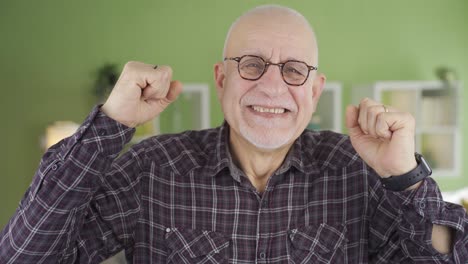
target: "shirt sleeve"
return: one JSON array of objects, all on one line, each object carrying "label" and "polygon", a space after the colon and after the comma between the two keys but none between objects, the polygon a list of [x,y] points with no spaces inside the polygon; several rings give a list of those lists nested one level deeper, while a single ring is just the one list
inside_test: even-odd
[{"label": "shirt sleeve", "polygon": [[[461,263],[465,263],[468,259],[468,235],[466,231],[468,227],[468,218],[465,210],[462,206],[450,203],[444,201],[437,184],[432,178],[426,178],[418,188],[410,191],[395,192],[384,189],[380,183],[379,176],[370,171],[369,180],[369,199],[370,203],[369,210],[369,252],[371,263]],[[441,254],[432,247],[432,230],[433,224],[448,226],[454,230],[452,254]]]},{"label": "shirt sleeve", "polygon": [[[43,157],[32,182],[22,199],[14,215],[0,233],[0,263],[74,263],[78,255],[88,263],[109,256],[129,243],[128,239],[120,239],[130,232],[129,227],[114,223],[128,217],[123,215],[113,222],[108,216],[118,210],[111,206],[103,205],[105,199],[122,199],[119,195],[104,195],[119,187],[128,184],[130,175],[138,174],[139,167],[130,164],[140,165],[142,161],[135,151],[130,151],[120,158],[116,159],[126,143],[130,140],[134,133],[134,129],[125,126],[109,118],[99,110],[97,105],[75,134],[50,148]],[[119,210],[128,211],[135,207],[134,196],[129,196],[128,200],[120,203]],[[107,176],[115,176],[110,182]],[[92,261],[91,257],[97,258]]]}]

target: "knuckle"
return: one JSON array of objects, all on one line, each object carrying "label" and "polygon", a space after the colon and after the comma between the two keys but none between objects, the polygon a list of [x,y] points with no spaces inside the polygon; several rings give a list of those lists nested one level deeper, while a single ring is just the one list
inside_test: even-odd
[{"label": "knuckle", "polygon": [[414,123],[416,122],[415,118],[411,113],[407,112],[406,111],[405,115],[409,122]]},{"label": "knuckle", "polygon": [[384,119],[384,114],[386,113],[382,112],[378,112],[377,114],[376,112],[376,119],[379,121],[383,121]]},{"label": "knuckle", "polygon": [[172,68],[170,66],[164,65],[162,68],[163,72],[167,75],[165,76],[171,77],[173,72]]},{"label": "knuckle", "polygon": [[360,101],[361,106],[362,105],[367,105],[370,100],[370,98],[366,97],[364,98]]},{"label": "knuckle", "polygon": [[379,118],[380,117],[385,113],[382,105],[376,104],[378,105],[372,105],[368,107],[368,116],[375,118]]},{"label": "knuckle", "polygon": [[128,61],[124,66],[123,71],[127,73],[131,73],[135,71],[136,71],[137,68],[140,63],[136,61]]},{"label": "knuckle", "polygon": [[138,63],[135,61],[129,61],[125,64],[124,68],[132,68]]}]

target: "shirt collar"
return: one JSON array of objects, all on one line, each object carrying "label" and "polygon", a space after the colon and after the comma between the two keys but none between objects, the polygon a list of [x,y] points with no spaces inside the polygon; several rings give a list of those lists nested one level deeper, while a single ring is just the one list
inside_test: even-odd
[{"label": "shirt collar", "polygon": [[[235,180],[240,182],[241,175],[243,175],[243,172],[233,162],[229,147],[229,134],[230,126],[225,120],[222,125],[219,129],[216,140],[216,144],[215,157],[210,160],[208,168],[210,168],[207,172],[206,170],[207,176],[216,176],[219,172],[226,168],[229,169],[232,176]],[[302,135],[297,139],[296,139],[288,153],[283,163],[277,171],[276,174],[281,174],[289,170],[292,166],[304,173],[305,169],[301,153],[302,153]]]},{"label": "shirt collar", "polygon": [[216,176],[219,172],[226,168],[229,169],[230,173],[235,180],[240,181],[242,171],[233,163],[229,148],[229,131],[230,127],[225,120],[220,128],[219,126],[218,132],[216,138],[216,142],[214,156],[209,160],[208,165],[205,171],[205,175],[212,177]]},{"label": "shirt collar", "polygon": [[281,174],[289,170],[292,166],[304,173],[305,171],[302,152],[303,152],[302,147],[303,146],[302,141],[302,133],[295,141],[291,147],[283,163],[277,171],[277,174]]}]

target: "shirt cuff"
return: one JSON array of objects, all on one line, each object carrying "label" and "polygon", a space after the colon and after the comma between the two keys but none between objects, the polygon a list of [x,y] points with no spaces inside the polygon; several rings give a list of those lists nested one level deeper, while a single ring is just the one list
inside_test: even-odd
[{"label": "shirt cuff", "polygon": [[398,208],[403,217],[409,220],[423,219],[432,223],[439,222],[442,220],[453,221],[458,221],[458,216],[452,219],[450,214],[446,214],[446,210],[459,209],[463,210],[461,207],[444,201],[437,183],[432,178],[428,177],[424,179],[419,187],[413,190],[397,192],[386,190],[386,195],[392,205],[396,208]]},{"label": "shirt cuff", "polygon": [[90,151],[96,151],[107,156],[117,156],[126,144],[130,141],[134,134],[135,128],[128,127],[114,120],[103,113],[100,109],[101,105],[97,105],[79,129],[75,136],[77,141],[79,141]]},{"label": "shirt cuff", "polygon": [[[89,192],[95,191],[103,180],[103,174],[122,150],[125,144],[129,142],[134,133],[135,129],[127,127],[108,117],[104,113],[100,111],[100,106],[96,106],[75,133],[70,137],[63,140],[50,148],[44,156],[32,184],[29,189],[33,192],[29,196],[30,201],[33,201],[37,195],[44,195],[43,200],[54,199],[60,196],[63,192],[67,191],[76,193],[75,199],[67,199],[70,203],[74,202],[81,203],[83,197],[87,197]],[[74,206],[68,205],[60,208],[71,208]],[[56,195],[52,195],[55,189],[57,190]]]},{"label": "shirt cuff", "polygon": [[450,254],[443,255],[436,251],[432,246],[432,230],[433,224],[437,224],[447,226],[456,230],[456,234],[453,238],[455,243],[464,233],[464,228],[465,210],[461,206],[443,201],[443,198],[437,184],[432,178],[428,177],[422,181],[422,183],[417,189],[399,192],[386,191],[386,196],[390,203],[394,208],[398,208],[399,218],[399,231],[402,242],[406,246],[414,248],[414,244],[419,249],[419,253],[424,248],[441,259],[445,260],[450,258]]}]

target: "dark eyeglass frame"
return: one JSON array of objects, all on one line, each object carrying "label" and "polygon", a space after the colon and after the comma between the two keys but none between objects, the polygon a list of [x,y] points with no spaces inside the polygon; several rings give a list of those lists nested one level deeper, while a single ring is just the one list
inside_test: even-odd
[{"label": "dark eyeglass frame", "polygon": [[[281,75],[284,82],[289,85],[294,86],[300,86],[304,84],[308,79],[310,72],[314,70],[318,70],[318,67],[312,66],[302,61],[296,60],[289,60],[282,62],[278,63],[274,63],[266,61],[263,57],[255,55],[251,55],[247,54],[240,57],[226,57],[225,56],[224,61],[228,60],[232,60],[237,62],[238,64],[238,72],[240,77],[246,80],[255,81],[260,79],[267,71],[270,65],[278,66],[280,69]],[[308,67],[307,75],[302,83],[298,84],[293,84],[288,82],[285,78],[283,73],[283,69],[284,65],[289,62],[295,62],[302,63]],[[240,62],[243,58],[248,56],[249,57],[253,57],[261,59],[264,62],[265,66],[263,72],[256,78],[247,78],[242,76],[240,69]]]}]

